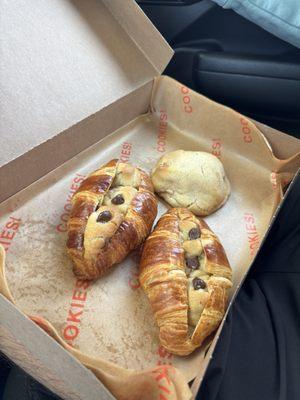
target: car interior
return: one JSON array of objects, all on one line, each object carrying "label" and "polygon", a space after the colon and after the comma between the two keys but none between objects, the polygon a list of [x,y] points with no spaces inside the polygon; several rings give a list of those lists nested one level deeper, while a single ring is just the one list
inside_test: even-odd
[{"label": "car interior", "polygon": [[300,138],[300,49],[278,38],[231,10],[224,9],[210,0],[175,0],[171,1],[149,0],[137,1],[144,11],[174,50],[175,54],[164,73],[180,81],[189,87],[214,100],[230,107],[258,121]]},{"label": "car interior", "polygon": [[[196,91],[253,119],[296,137],[300,139],[300,49],[278,38],[231,10],[224,9],[210,0],[138,0],[137,2],[152,22],[176,52],[163,74],[170,76]],[[33,380],[0,354],[0,399],[6,400],[13,399],[58,399],[58,397]]]}]

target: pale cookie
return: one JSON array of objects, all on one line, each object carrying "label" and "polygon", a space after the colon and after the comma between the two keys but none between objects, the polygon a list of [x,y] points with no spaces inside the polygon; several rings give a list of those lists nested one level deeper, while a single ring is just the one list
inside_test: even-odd
[{"label": "pale cookie", "polygon": [[186,207],[196,215],[205,216],[211,214],[223,205],[227,200],[230,193],[230,184],[225,174],[224,167],[217,157],[205,152],[177,150],[168,153],[161,157],[152,171],[151,177],[156,192],[173,207]]}]

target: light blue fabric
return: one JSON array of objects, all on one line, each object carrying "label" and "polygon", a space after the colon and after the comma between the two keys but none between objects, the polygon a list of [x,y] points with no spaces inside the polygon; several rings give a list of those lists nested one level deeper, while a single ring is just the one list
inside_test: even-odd
[{"label": "light blue fabric", "polygon": [[266,30],[286,41],[300,48],[300,0],[213,0],[221,6],[225,8],[231,8],[241,15],[264,28]]}]

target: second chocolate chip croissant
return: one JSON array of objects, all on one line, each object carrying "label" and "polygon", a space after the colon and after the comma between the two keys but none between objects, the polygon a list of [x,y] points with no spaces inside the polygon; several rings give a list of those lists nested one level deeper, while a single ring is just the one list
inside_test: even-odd
[{"label": "second chocolate chip croissant", "polygon": [[232,272],[224,250],[217,237],[203,220],[194,216],[190,211],[184,208],[175,208],[170,210],[161,217],[152,233],[145,242],[140,263],[140,282],[148,297],[159,329],[159,336],[161,344],[170,352],[179,355],[187,355],[200,346],[203,342],[219,325],[225,313],[228,294],[228,290],[232,285]]},{"label": "second chocolate chip croissant", "polygon": [[122,261],[128,254],[132,250],[141,244],[149,233],[157,213],[157,201],[153,192],[153,187],[150,179],[146,173],[140,169],[129,164],[123,163],[115,159],[95,171],[84,180],[72,199],[72,208],[68,226],[67,250],[73,262],[73,269],[75,274],[82,279],[94,279],[100,277],[113,265]]}]

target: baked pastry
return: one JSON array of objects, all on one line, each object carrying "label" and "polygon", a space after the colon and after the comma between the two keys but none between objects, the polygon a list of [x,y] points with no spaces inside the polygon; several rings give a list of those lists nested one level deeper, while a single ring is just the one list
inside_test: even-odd
[{"label": "baked pastry", "polygon": [[174,208],[165,213],[158,222],[152,233],[145,242],[140,263],[140,282],[150,301],[159,330],[160,343],[171,353],[179,355],[187,355],[200,346],[203,342],[219,325],[225,313],[228,291],[232,286],[232,271],[224,250],[217,237],[203,220],[194,216],[190,211],[184,208]]},{"label": "baked pastry", "polygon": [[230,185],[225,173],[224,168],[220,160],[213,155],[205,152],[177,150],[163,155],[158,161],[151,174],[152,181],[156,192],[173,207],[186,207],[196,215],[207,216],[222,206],[226,201],[230,193]]},{"label": "baked pastry", "polygon": [[95,171],[84,180],[72,199],[72,207],[68,227],[67,251],[74,263],[74,274],[83,279],[94,279],[100,277],[113,265],[122,261],[129,253],[143,242],[149,233],[157,213],[157,201],[153,192],[153,188],[150,178],[144,171],[129,164],[123,163],[115,159]]}]

